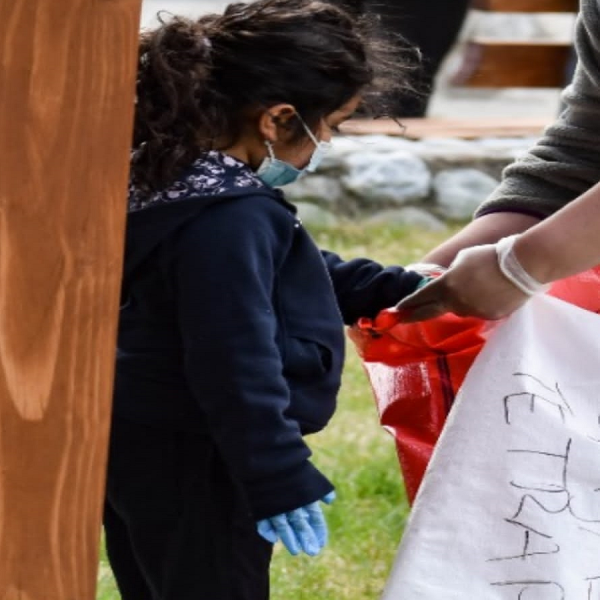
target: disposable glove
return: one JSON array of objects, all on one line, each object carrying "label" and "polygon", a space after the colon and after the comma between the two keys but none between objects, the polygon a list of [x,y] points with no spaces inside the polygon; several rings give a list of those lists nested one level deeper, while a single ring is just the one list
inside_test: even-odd
[{"label": "disposable glove", "polygon": [[[318,555],[327,542],[328,534],[327,525],[319,502],[314,502],[295,510],[262,520],[257,523],[258,533],[265,539],[274,544],[280,539],[289,552],[294,556],[304,551],[309,557]],[[331,491],[321,501],[330,505],[335,499],[335,492]]]}]

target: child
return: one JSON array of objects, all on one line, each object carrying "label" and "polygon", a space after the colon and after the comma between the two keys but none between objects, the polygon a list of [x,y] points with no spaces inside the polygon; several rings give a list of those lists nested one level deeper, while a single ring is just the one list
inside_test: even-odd
[{"label": "child", "polygon": [[317,554],[326,542],[326,526],[318,501],[331,499],[333,486],[312,464],[303,436],[323,428],[333,413],[343,363],[344,325],[394,304],[414,290],[422,278],[416,273],[362,259],[344,262],[335,254],[319,251],[277,186],[291,182],[307,169],[313,169],[328,148],[332,132],[353,113],[360,101],[375,100],[389,62],[379,62],[360,25],[332,5],[313,0],[260,0],[254,4],[231,4],[222,16],[213,15],[194,21],[176,17],[141,37],[126,252],[105,515],[107,553],[124,600],[266,600],[269,595],[269,565],[273,543],[280,538],[292,553]]}]

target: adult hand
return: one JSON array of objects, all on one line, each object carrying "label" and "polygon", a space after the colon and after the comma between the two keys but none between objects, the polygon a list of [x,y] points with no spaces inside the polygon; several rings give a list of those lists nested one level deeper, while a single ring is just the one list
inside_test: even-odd
[{"label": "adult hand", "polygon": [[[262,520],[257,523],[258,533],[269,542],[275,543],[280,539],[289,552],[295,556],[302,551],[311,556],[318,555],[327,542],[328,534],[327,525],[319,502],[314,502],[305,506],[286,513]],[[330,492],[321,501],[330,505],[335,499],[335,492]]]},{"label": "adult hand", "polygon": [[527,301],[528,297],[503,275],[498,265],[495,245],[483,245],[462,250],[446,272],[400,302],[396,308],[406,313],[402,317],[402,322],[413,322],[427,320],[449,312],[462,316],[471,316],[494,320],[507,316]]}]

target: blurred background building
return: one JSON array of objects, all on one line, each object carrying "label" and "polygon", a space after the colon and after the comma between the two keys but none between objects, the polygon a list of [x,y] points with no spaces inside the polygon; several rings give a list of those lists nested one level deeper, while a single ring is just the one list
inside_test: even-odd
[{"label": "blurred background building", "polygon": [[[437,75],[435,88],[430,100],[427,115],[433,117],[457,118],[478,117],[547,117],[551,119],[558,111],[560,89],[479,89],[455,87],[450,84],[451,75],[460,67],[461,51],[464,40],[476,35],[487,38],[506,38],[509,31],[511,39],[518,40],[561,41],[572,39],[573,17],[569,15],[549,14],[538,15],[524,14],[488,14],[476,11],[470,11],[463,23],[462,30],[455,44],[446,57]],[[156,14],[161,10],[193,17],[209,12],[220,12],[229,4],[229,0],[143,0],[141,27],[153,26]],[[331,0],[338,2],[359,2],[362,0]],[[393,0],[393,4],[399,6],[404,0]],[[406,0],[408,11],[414,0]],[[385,12],[384,1],[380,11]],[[454,0],[441,0],[446,4]],[[432,13],[432,19],[440,18]],[[377,2],[370,3],[377,8]]]}]

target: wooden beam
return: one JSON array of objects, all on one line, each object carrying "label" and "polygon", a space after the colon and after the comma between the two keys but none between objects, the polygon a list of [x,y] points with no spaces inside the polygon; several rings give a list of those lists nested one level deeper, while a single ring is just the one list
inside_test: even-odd
[{"label": "wooden beam", "polygon": [[0,599],[5,600],[94,600],[113,375],[125,212],[125,198],[134,101],[135,62],[141,0],[13,0],[0,3],[2,67],[0,71]]},{"label": "wooden beam", "polygon": [[534,87],[559,88],[564,86],[566,70],[571,50],[570,44],[556,43],[529,43],[483,40],[475,40],[466,44],[462,65],[450,82],[456,86],[491,88],[516,87]]},{"label": "wooden beam", "polygon": [[472,0],[472,8],[477,10],[501,12],[516,12],[535,13],[546,12],[550,13],[557,12],[577,12],[579,8],[579,0]]},{"label": "wooden beam", "polygon": [[536,119],[530,118],[482,118],[460,119],[430,118],[401,119],[399,123],[390,119],[353,119],[342,124],[341,129],[345,135],[388,135],[404,137],[409,139],[448,138],[474,139],[486,137],[520,137],[539,136],[545,127],[550,124],[547,119],[541,118]]}]

